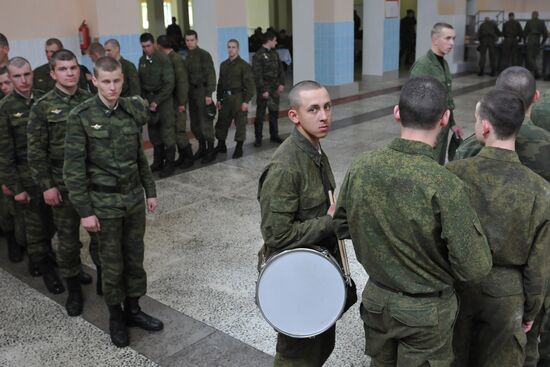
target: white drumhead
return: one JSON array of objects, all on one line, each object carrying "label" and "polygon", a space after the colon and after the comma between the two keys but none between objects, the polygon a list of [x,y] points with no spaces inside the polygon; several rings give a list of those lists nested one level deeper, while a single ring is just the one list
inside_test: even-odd
[{"label": "white drumhead", "polygon": [[257,287],[257,302],[264,317],[276,330],[287,335],[299,338],[315,336],[327,330],[337,321],[341,314],[345,305],[346,293],[345,283],[340,270],[333,260],[328,258],[317,250],[301,248],[282,252],[270,259],[262,271]]}]

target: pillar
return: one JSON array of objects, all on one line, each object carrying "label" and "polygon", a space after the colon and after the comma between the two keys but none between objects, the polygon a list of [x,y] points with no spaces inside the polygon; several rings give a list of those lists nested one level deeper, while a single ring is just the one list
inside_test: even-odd
[{"label": "pillar", "polygon": [[293,0],[292,5],[293,43],[294,47],[293,52],[293,73],[294,83],[304,80],[312,80],[316,79],[315,66],[315,16],[315,0]]}]

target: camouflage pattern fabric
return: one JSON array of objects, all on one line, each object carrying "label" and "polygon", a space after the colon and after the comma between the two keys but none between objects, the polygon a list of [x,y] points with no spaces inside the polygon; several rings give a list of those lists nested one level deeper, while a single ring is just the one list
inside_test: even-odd
[{"label": "camouflage pattern fabric", "polygon": [[550,132],[550,91],[546,91],[540,100],[534,104],[532,108],[530,117],[532,122],[537,126],[544,129],[548,132]]},{"label": "camouflage pattern fabric", "polygon": [[181,56],[172,50],[168,55],[174,69],[175,81],[175,87],[173,92],[175,115],[175,130],[176,135],[175,137],[176,143],[179,148],[183,148],[189,144],[189,141],[187,136],[186,127],[187,116],[186,112],[178,112],[178,106],[186,106],[188,99],[189,86],[188,79],[188,73],[186,67],[185,62]]},{"label": "camouflage pattern fabric", "polygon": [[124,82],[121,94],[121,97],[141,96],[141,90],[138,72],[134,64],[128,60],[127,60],[122,57],[120,57],[119,61],[122,67],[122,71],[124,76]]},{"label": "camouflage pattern fabric", "polygon": [[[536,62],[541,48],[541,44],[544,44],[548,36],[548,32],[544,21],[540,19],[531,19],[527,21],[524,30],[524,37],[526,40],[527,50],[526,61],[526,65],[527,69],[531,71],[538,78],[538,68]],[[540,41],[542,36],[542,42]]]}]

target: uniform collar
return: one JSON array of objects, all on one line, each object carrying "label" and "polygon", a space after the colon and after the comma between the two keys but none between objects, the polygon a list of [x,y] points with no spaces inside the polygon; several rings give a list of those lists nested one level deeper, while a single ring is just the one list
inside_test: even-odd
[{"label": "uniform collar", "polygon": [[79,96],[80,94],[80,90],[77,88],[76,92],[73,94],[68,94],[56,87],[55,85],[54,90],[54,94],[55,92],[57,96],[65,102],[69,102],[72,99]]},{"label": "uniform collar", "polygon": [[502,161],[520,163],[519,157],[515,151],[500,148],[484,146],[477,156],[483,158]]},{"label": "uniform collar", "polygon": [[526,116],[525,117],[522,123],[522,126],[534,126],[534,124],[531,120],[530,117]]},{"label": "uniform collar", "polygon": [[300,133],[297,128],[294,128],[291,133],[291,137],[293,142],[303,151],[320,167],[323,154],[314,147],[309,140]]},{"label": "uniform collar", "polygon": [[95,98],[98,106],[105,114],[106,116],[110,116],[118,109],[119,105],[119,101],[117,101],[116,105],[112,108],[109,107],[105,105],[98,95],[97,94]]},{"label": "uniform collar", "polygon": [[34,101],[35,96],[36,94],[34,90],[31,93],[30,97],[28,98],[19,93],[18,91],[14,89],[12,93],[10,95],[17,100],[23,103],[27,106],[30,107],[30,106]]},{"label": "uniform collar", "polygon": [[433,147],[425,143],[417,141],[409,140],[401,138],[396,138],[389,144],[389,148],[406,154],[417,155],[423,155],[428,157],[433,160],[434,156]]}]

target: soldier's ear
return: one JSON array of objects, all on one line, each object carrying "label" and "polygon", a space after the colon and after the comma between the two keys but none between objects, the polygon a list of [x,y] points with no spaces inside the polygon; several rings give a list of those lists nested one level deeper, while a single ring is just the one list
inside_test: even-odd
[{"label": "soldier's ear", "polygon": [[399,105],[396,105],[394,108],[393,114],[394,118],[397,123],[401,124],[401,120],[400,113]]},{"label": "soldier's ear", "polygon": [[300,121],[299,120],[298,113],[296,107],[291,107],[288,111],[288,116],[291,121],[295,124],[299,124]]},{"label": "soldier's ear", "polygon": [[450,116],[451,113],[449,109],[446,109],[441,118],[439,122],[441,127],[445,127],[448,123]]},{"label": "soldier's ear", "polygon": [[540,89],[539,91],[537,88],[535,94],[533,98],[533,102],[531,103],[534,103],[538,101],[541,97]]}]

